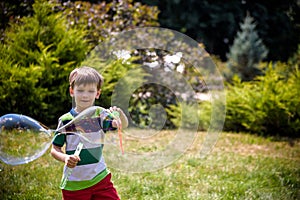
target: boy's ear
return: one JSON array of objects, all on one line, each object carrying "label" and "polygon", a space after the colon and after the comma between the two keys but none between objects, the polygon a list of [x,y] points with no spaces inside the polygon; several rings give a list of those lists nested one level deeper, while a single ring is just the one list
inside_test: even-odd
[{"label": "boy's ear", "polygon": [[75,96],[74,95],[74,91],[71,86],[70,88],[69,86],[69,92],[71,97]]},{"label": "boy's ear", "polygon": [[98,99],[99,99],[99,98],[101,94],[101,90],[100,88],[97,92],[96,97],[94,98]]}]

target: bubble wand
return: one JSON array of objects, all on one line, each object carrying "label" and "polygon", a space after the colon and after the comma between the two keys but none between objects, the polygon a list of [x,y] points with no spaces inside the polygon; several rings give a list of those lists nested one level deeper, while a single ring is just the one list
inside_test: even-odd
[{"label": "bubble wand", "polygon": [[[62,180],[60,186],[61,189],[64,189],[68,180],[69,180],[70,175],[71,176],[73,169],[74,168],[71,168],[67,167],[66,170],[65,174],[64,172],[63,175]],[[80,142],[77,146],[77,147],[74,154],[75,156],[79,156],[83,146],[83,143]]]}]

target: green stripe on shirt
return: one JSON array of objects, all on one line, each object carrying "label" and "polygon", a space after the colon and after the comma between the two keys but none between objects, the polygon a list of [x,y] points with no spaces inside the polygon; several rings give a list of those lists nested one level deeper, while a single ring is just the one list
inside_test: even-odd
[{"label": "green stripe on shirt", "polygon": [[[84,165],[96,163],[100,160],[102,155],[103,145],[100,146],[95,148],[86,149],[82,149],[79,156],[81,160],[82,161],[79,161],[77,165]],[[67,151],[66,153],[69,155],[71,155],[75,153],[75,150],[71,150],[73,151]]]},{"label": "green stripe on shirt", "polygon": [[64,189],[65,190],[73,191],[80,190],[91,187],[92,186],[98,183],[106,177],[110,172],[108,169],[105,169],[93,178],[94,179],[83,181],[67,181],[67,183]]}]

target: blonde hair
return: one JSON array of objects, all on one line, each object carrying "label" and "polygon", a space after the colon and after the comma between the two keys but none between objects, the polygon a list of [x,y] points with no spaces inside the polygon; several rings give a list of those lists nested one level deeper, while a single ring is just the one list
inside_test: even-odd
[{"label": "blonde hair", "polygon": [[70,87],[73,89],[75,85],[88,84],[94,84],[94,82],[97,86],[97,89],[100,90],[104,80],[100,73],[93,68],[87,66],[83,66],[75,69],[70,73],[69,79]]}]

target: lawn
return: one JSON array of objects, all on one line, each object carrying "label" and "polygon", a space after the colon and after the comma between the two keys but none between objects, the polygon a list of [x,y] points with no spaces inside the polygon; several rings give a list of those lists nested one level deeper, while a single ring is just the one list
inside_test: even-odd
[{"label": "lawn", "polygon": [[[263,199],[276,199],[281,200],[300,199],[300,140],[281,139],[265,138],[248,134],[222,133],[213,151],[205,158],[199,158],[199,154],[204,134],[200,132],[194,143],[181,158],[177,160],[171,165],[162,169],[153,172],[139,173],[128,173],[111,169],[114,183],[122,199],[128,199],[132,200],[139,199],[175,200],[194,199]],[[28,164],[13,167],[1,163],[0,182],[1,182],[0,199],[6,200],[7,199],[61,199],[60,191],[58,187],[61,176],[62,164],[54,160],[48,152],[41,158]],[[161,136],[166,139],[173,134],[167,131]],[[140,148],[148,151],[155,148],[147,143],[147,148]],[[134,146],[126,145],[127,150],[138,145],[133,140]],[[159,143],[153,142],[154,146]]]}]

